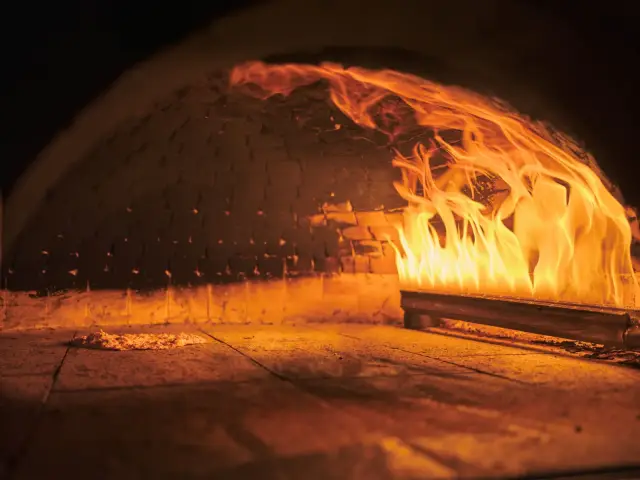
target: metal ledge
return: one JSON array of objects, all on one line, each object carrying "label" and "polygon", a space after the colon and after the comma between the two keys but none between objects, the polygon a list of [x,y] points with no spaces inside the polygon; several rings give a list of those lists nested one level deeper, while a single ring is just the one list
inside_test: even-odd
[{"label": "metal ledge", "polygon": [[640,311],[619,308],[531,301],[509,298],[443,294],[427,292],[401,291],[401,307],[405,310],[404,324],[405,328],[418,329],[438,325],[440,319],[447,318],[537,334],[588,342],[629,349],[640,348]]}]

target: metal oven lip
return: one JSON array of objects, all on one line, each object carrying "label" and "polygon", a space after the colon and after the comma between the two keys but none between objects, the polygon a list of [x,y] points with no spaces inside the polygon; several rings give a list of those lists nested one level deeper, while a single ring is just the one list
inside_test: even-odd
[{"label": "metal oven lip", "polygon": [[617,348],[634,349],[640,348],[640,310],[629,309],[607,306],[570,303],[557,303],[507,297],[444,293],[401,289],[400,293],[401,297],[401,306],[404,311],[404,327],[411,329],[418,329],[437,325],[440,319],[447,318],[531,333],[594,343]]}]

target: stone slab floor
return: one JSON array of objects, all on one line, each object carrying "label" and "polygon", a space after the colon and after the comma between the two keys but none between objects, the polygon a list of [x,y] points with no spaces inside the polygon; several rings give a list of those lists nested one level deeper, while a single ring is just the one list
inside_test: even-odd
[{"label": "stone slab floor", "polygon": [[173,350],[121,352],[68,348],[71,337],[89,332],[57,330],[0,334],[0,478],[20,479],[253,478],[257,479],[518,478],[640,478],[640,370],[604,362],[578,358],[549,349],[510,345],[478,338],[409,331],[393,327],[347,325],[289,326],[190,326],[122,327],[129,332],[196,331],[208,342]]}]

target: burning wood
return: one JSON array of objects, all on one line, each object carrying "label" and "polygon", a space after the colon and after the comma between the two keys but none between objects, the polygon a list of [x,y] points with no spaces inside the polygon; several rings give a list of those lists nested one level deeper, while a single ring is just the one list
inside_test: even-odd
[{"label": "burning wood", "polygon": [[152,334],[148,333],[130,334],[110,334],[101,330],[98,332],[76,338],[71,342],[72,346],[98,349],[124,351],[125,350],[162,350],[182,347],[189,345],[206,343],[205,339],[199,335],[186,333],[170,334]]}]

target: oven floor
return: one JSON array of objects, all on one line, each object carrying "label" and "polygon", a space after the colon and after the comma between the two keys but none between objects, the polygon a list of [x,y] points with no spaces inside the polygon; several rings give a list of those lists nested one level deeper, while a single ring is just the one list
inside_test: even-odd
[{"label": "oven floor", "polygon": [[108,332],[200,332],[208,343],[170,350],[122,352],[71,348],[66,345],[73,335],[89,333],[58,330],[0,334],[0,477],[23,479],[42,478],[213,478],[300,479],[475,478],[522,476],[556,478],[591,471],[591,478],[638,478],[640,467],[640,370],[563,354],[555,350],[377,326],[348,325],[288,326],[180,326],[108,328]]}]

